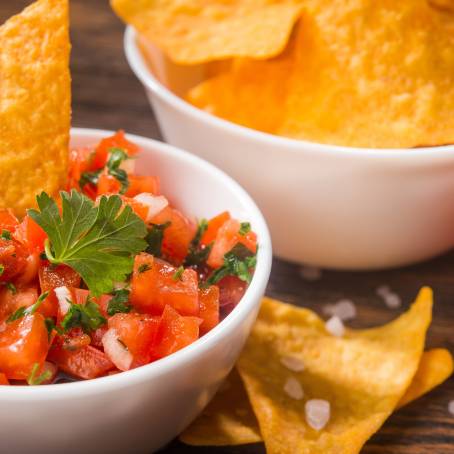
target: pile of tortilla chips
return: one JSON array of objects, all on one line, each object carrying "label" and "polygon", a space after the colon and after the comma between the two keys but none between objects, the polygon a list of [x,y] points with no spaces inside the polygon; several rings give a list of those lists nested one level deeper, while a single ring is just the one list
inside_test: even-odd
[{"label": "pile of tortilla chips", "polygon": [[68,0],[40,0],[26,8],[21,14],[10,18],[0,29],[0,208],[13,208],[16,215],[25,215],[25,209],[35,205],[35,196],[42,191],[54,195],[66,184],[70,123],[70,108],[71,98],[69,65]]},{"label": "pile of tortilla chips", "polygon": [[220,117],[257,130],[302,140],[358,147],[399,147],[432,146],[454,143],[454,11],[451,0],[405,0],[393,2],[382,0],[247,0],[226,2],[222,0],[111,0],[114,9],[120,17],[132,25],[146,38],[158,46],[177,64],[186,65],[232,59],[231,64],[220,74],[206,79],[189,91],[186,98],[196,106]]},{"label": "pile of tortilla chips", "polygon": [[[331,335],[320,318],[310,311],[265,298],[256,324],[237,365],[224,385],[202,414],[181,436],[181,440],[191,445],[231,445],[257,442],[263,440],[269,453],[359,453],[363,445],[382,425],[394,410],[419,397],[441,383],[453,373],[453,361],[449,352],[443,349],[424,351],[426,332],[431,322],[432,306],[432,290],[423,287],[411,308],[396,320],[382,327],[365,330],[347,330],[342,338]],[[329,422],[320,430],[316,430],[307,423],[305,412],[306,402],[312,399],[322,399],[329,402],[331,408]],[[289,393],[285,386],[289,378],[298,382],[303,392],[301,395]]]}]

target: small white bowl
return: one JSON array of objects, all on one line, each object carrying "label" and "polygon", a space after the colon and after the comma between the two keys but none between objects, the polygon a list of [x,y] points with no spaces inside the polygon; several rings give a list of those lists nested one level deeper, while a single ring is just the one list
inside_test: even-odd
[{"label": "small white bowl", "polygon": [[160,80],[170,80],[175,92],[181,94],[202,79],[205,73],[204,66],[188,67],[177,66],[165,59],[160,51],[147,43],[141,41],[143,53],[139,50],[134,30],[128,27],[125,37],[125,52],[131,68],[144,86],[167,142],[188,150],[219,166],[243,185],[255,199],[262,210],[270,227],[275,254],[286,259],[323,267],[343,269],[372,269],[398,266],[420,261],[446,251],[454,245],[454,146],[412,149],[367,149],[333,146],[294,140],[255,131],[218,118],[192,106],[167,88]]},{"label": "small white bowl", "polygon": [[[270,239],[266,224],[259,210],[247,193],[234,181],[214,166],[186,152],[156,141],[131,135],[130,139],[142,148],[137,167],[142,174],[160,175],[162,184],[162,190],[174,204],[186,213],[201,217],[209,217],[227,209],[237,218],[250,221],[258,236],[259,248],[255,273],[251,284],[237,307],[215,328],[193,344],[157,362],[123,373],[87,381],[34,387],[20,386],[0,386],[0,449],[2,453],[27,454],[31,452],[79,454],[120,453],[150,453],[165,445],[181,432],[197,415],[208,402],[233,366],[255,320],[270,273],[272,255]],[[72,147],[95,145],[100,139],[112,134],[108,131],[84,129],[72,129]]]}]

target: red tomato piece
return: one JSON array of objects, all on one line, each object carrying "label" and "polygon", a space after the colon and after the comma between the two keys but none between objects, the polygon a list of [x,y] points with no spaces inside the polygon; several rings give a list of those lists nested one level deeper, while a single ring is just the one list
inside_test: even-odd
[{"label": "red tomato piece", "polygon": [[175,209],[170,207],[166,207],[156,216],[150,221],[154,224],[164,224],[170,221],[170,225],[164,230],[164,234],[162,248],[163,253],[168,259],[177,263],[181,263],[187,255],[190,243],[195,234],[196,229],[195,225],[188,220],[182,213]]},{"label": "red tomato piece", "polygon": [[132,313],[124,314],[119,313],[110,318],[108,324],[109,328],[114,328],[120,340],[121,340],[133,357],[131,368],[137,367],[149,363],[151,358],[150,350],[157,333],[160,322],[160,317],[154,317],[149,315]]},{"label": "red tomato piece", "polygon": [[120,148],[126,152],[130,156],[136,155],[139,150],[139,147],[126,139],[124,131],[118,130],[113,136],[102,139],[98,145],[95,150],[95,155],[93,161],[93,166],[96,170],[102,168],[106,165],[109,153],[112,148]]},{"label": "red tomato piece", "polygon": [[19,222],[17,218],[14,214],[11,209],[1,209],[0,212],[0,234],[2,230],[7,230],[11,232],[15,232],[14,231],[19,224]]},{"label": "red tomato piece", "polygon": [[247,283],[234,276],[227,276],[221,280],[217,283],[220,293],[220,302],[221,316],[228,315],[239,302],[243,296],[247,288]]},{"label": "red tomato piece", "polygon": [[198,317],[187,317],[179,315],[177,311],[170,306],[166,306],[163,313],[154,344],[151,351],[152,359],[158,359],[169,355],[196,341],[199,337],[199,328],[201,321]]},{"label": "red tomato piece", "polygon": [[208,223],[208,226],[201,239],[201,244],[207,246],[213,242],[216,238],[217,234],[219,230],[231,217],[229,212],[225,211],[211,219]]},{"label": "red tomato piece", "polygon": [[146,221],[148,216],[149,209],[150,208],[145,205],[141,203],[133,198],[124,196],[120,196],[123,201],[125,205],[129,205],[137,216],[138,216],[144,221]]},{"label": "red tomato piece", "polygon": [[73,189],[71,188],[80,189],[79,182],[81,177],[83,173],[88,171],[95,170],[93,166],[93,162],[94,154],[93,150],[86,148],[79,148],[70,150],[69,161],[68,190]]},{"label": "red tomato piece", "polygon": [[23,272],[27,265],[28,252],[26,247],[14,239],[6,240],[0,237],[0,263],[3,267],[3,271],[0,277],[0,281],[7,282],[14,278]]},{"label": "red tomato piece", "polygon": [[10,384],[5,374],[4,373],[0,373],[0,385],[10,385]]},{"label": "red tomato piece", "polygon": [[47,237],[47,235],[41,227],[31,218],[27,215],[19,225],[16,230],[14,235],[16,239],[26,245],[31,251],[42,252],[44,249],[44,243]]},{"label": "red tomato piece", "polygon": [[230,219],[222,225],[217,234],[216,239],[209,256],[207,262],[208,265],[213,268],[217,268],[223,265],[224,261],[224,255],[230,251],[236,244],[240,243],[247,247],[251,252],[255,253],[257,249],[257,237],[255,233],[251,231],[242,236],[239,232],[241,225],[238,220]]},{"label": "red tomato piece", "polygon": [[219,306],[219,298],[220,294],[218,286],[211,286],[208,288],[199,290],[199,304],[200,308],[199,317],[203,320],[200,326],[200,333],[201,335],[206,333],[215,327],[219,322],[220,317]]},{"label": "red tomato piece", "polygon": [[106,325],[104,325],[97,329],[91,333],[91,345],[98,348],[103,348],[102,339],[104,335],[108,329]]},{"label": "red tomato piece", "polygon": [[48,349],[48,332],[42,315],[37,313],[32,315],[27,315],[6,325],[6,327],[0,334],[0,370],[10,379],[26,379],[30,374],[35,363],[42,365],[46,357]]},{"label": "red tomato piece", "polygon": [[133,197],[141,193],[150,193],[154,195],[159,195],[159,178],[152,176],[128,175],[129,185],[125,195],[129,197]]},{"label": "red tomato piece", "polygon": [[181,276],[175,277],[176,268],[163,261],[143,252],[135,258],[134,268],[131,286],[130,300],[134,307],[141,311],[155,315],[161,315],[166,305],[170,305],[182,315],[198,315],[199,311],[198,296],[198,280],[197,273],[191,269],[185,269]]},{"label": "red tomato piece", "polygon": [[29,287],[25,288],[18,288],[16,293],[12,293],[9,289],[5,288],[0,289],[0,324],[5,321],[8,317],[21,307],[29,307],[37,301],[38,296],[38,292],[36,287]]},{"label": "red tomato piece", "polygon": [[120,182],[112,176],[105,173],[103,173],[99,176],[97,192],[98,197],[102,195],[115,194],[119,193],[121,186]]},{"label": "red tomato piece", "polygon": [[62,346],[54,343],[49,351],[48,360],[53,362],[63,371],[76,377],[84,379],[92,379],[104,375],[116,367],[103,352],[91,346],[86,346],[74,351],[72,351],[62,348]]}]

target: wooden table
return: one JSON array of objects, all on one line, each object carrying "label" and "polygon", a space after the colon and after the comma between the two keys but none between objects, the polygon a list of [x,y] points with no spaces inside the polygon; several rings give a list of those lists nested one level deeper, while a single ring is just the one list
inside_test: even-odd
[{"label": "wooden table", "polygon": [[[128,67],[123,52],[123,26],[110,10],[107,0],[72,0],[72,26],[73,126],[112,129],[122,128],[130,132],[156,138],[160,138],[157,124],[140,85]],[[375,294],[375,289],[382,284],[389,284],[402,298],[406,306],[414,297],[422,285],[431,285],[435,292],[436,300],[433,323],[428,338],[428,347],[447,347],[454,353],[454,254],[452,253],[427,263],[403,269],[382,272],[356,273],[326,272],[318,282],[307,282],[300,277],[298,266],[275,259],[268,294],[274,297],[320,311],[323,304],[334,302],[343,297],[351,298],[358,306],[358,317],[350,324],[354,327],[365,327],[386,322],[395,317],[398,312],[388,309]],[[454,379],[452,379],[427,396],[399,411],[391,417],[377,435],[372,438],[364,449],[363,453],[416,454],[443,454],[454,453],[454,417],[447,412],[448,402],[454,398]],[[164,452],[169,453],[264,453],[263,445],[216,449],[212,448],[191,448],[174,441]],[[0,22],[18,11],[30,1],[26,0],[0,0]]]}]

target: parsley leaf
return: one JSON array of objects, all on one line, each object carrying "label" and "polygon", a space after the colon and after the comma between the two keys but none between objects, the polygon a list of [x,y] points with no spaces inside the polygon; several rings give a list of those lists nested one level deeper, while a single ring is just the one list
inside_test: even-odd
[{"label": "parsley leaf", "polygon": [[244,236],[251,231],[251,224],[248,222],[244,222],[240,224],[239,234],[243,236]]},{"label": "parsley leaf", "polygon": [[70,308],[61,323],[61,326],[65,332],[69,331],[72,328],[81,327],[86,334],[97,329],[108,321],[101,315],[99,305],[89,298],[87,298],[86,304],[75,304],[69,301],[70,305]]},{"label": "parsley leaf", "polygon": [[170,221],[163,224],[153,224],[146,235],[145,239],[148,245],[146,249],[146,252],[156,257],[162,257],[162,245],[164,234],[165,229],[171,225]]},{"label": "parsley leaf", "polygon": [[30,374],[28,378],[27,379],[27,383],[32,386],[39,385],[48,380],[52,377],[52,373],[50,370],[46,370],[41,374],[37,376],[35,375],[38,373],[39,369],[40,368],[39,363],[34,363]]},{"label": "parsley leaf", "polygon": [[15,285],[11,282],[7,282],[6,285],[7,289],[14,295],[17,293],[17,289]]},{"label": "parsley leaf", "polygon": [[53,264],[66,264],[79,273],[94,296],[111,292],[114,282],[122,282],[132,272],[134,256],[146,248],[146,243],[143,238],[146,234],[146,227],[144,222],[135,214],[129,206],[122,207],[122,200],[118,195],[103,196],[97,207],[89,198],[72,189],[71,193],[61,192],[62,204],[62,217],[55,201],[45,191],[36,198],[40,211],[34,210],[27,211],[33,220],[39,224],[48,235],[45,246],[46,258]]},{"label": "parsley leaf", "polygon": [[208,226],[208,220],[202,219],[199,223],[196,233],[189,246],[189,250],[184,262],[185,266],[197,266],[203,264],[207,259],[211,250],[212,244],[201,248],[200,241]]},{"label": "parsley leaf", "polygon": [[95,186],[97,185],[99,180],[99,176],[101,172],[101,169],[98,170],[89,172],[83,172],[79,180],[79,185],[82,190],[87,184],[91,184]]},{"label": "parsley leaf", "polygon": [[172,277],[174,281],[182,280],[182,276],[185,270],[186,269],[182,266],[180,266],[175,272]]},{"label": "parsley leaf", "polygon": [[6,321],[8,323],[10,323],[23,317],[26,315],[33,314],[37,311],[43,302],[47,297],[49,294],[48,290],[47,292],[42,293],[34,304],[28,307],[24,306],[18,308],[15,312],[10,315]]},{"label": "parsley leaf", "polygon": [[205,285],[211,285],[215,284],[225,277],[231,275],[236,276],[243,281],[250,283],[252,279],[252,275],[250,269],[255,268],[256,264],[256,255],[239,242],[233,249],[224,255],[224,264],[219,268],[213,271],[205,282]]},{"label": "parsley leaf", "polygon": [[112,148],[109,150],[110,154],[106,166],[109,174],[115,178],[120,182],[121,186],[120,190],[120,194],[124,194],[127,190],[129,186],[129,182],[127,172],[123,169],[120,168],[121,163],[129,158],[127,154],[123,149],[119,148]]},{"label": "parsley leaf", "polygon": [[5,229],[3,229],[1,234],[1,238],[5,240],[10,240],[12,239],[11,234],[11,232]]},{"label": "parsley leaf", "polygon": [[4,272],[5,268],[3,264],[0,264],[0,277]]},{"label": "parsley leaf", "polygon": [[109,316],[113,316],[117,313],[129,313],[133,307],[129,303],[129,297],[130,291],[126,289],[120,289],[115,291],[113,296],[108,303],[107,312]]},{"label": "parsley leaf", "polygon": [[151,270],[151,266],[147,263],[143,263],[145,264],[141,264],[138,268],[138,273],[140,274],[145,272]]}]

